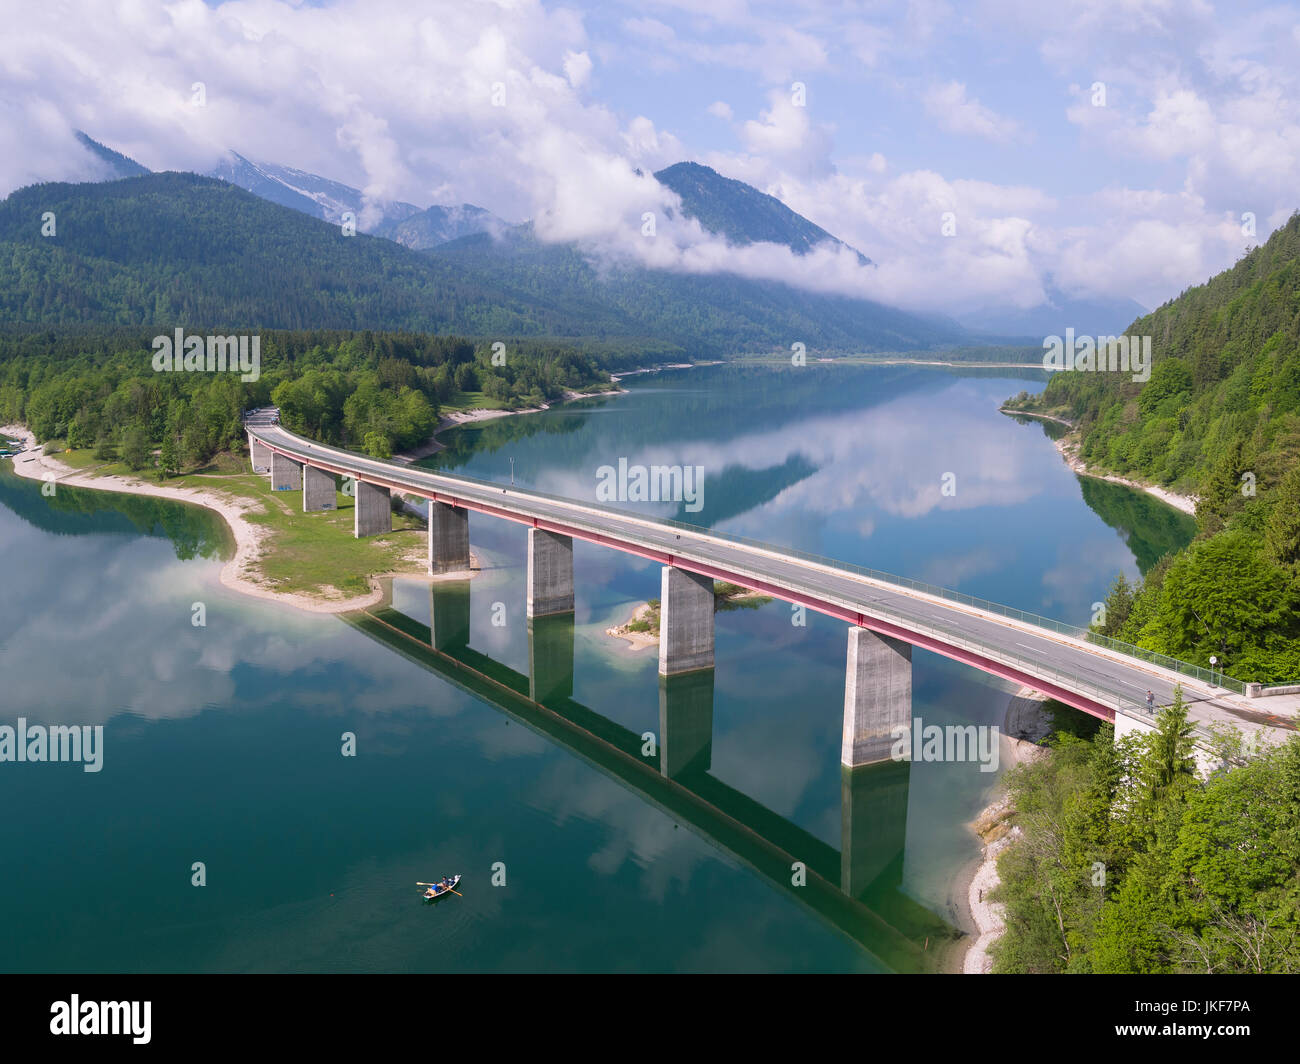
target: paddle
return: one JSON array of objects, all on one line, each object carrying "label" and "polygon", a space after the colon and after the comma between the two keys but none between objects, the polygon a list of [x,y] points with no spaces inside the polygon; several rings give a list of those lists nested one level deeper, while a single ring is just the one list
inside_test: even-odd
[{"label": "paddle", "polygon": [[[416,886],[441,887],[443,886],[440,884],[426,883],[417,881]],[[459,896],[463,897],[463,895],[448,885],[447,887],[443,888]]]}]

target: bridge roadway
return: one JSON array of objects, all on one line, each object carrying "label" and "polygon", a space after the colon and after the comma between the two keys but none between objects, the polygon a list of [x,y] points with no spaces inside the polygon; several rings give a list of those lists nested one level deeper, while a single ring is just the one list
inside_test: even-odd
[{"label": "bridge roadway", "polygon": [[778,548],[744,543],[590,503],[562,500],[527,490],[408,467],[307,440],[254,416],[245,428],[269,449],[299,462],[395,491],[488,514],[612,548],[715,579],[729,581],[965,663],[1016,683],[1025,684],[1099,718],[1126,723],[1151,720],[1144,705],[1148,689],[1154,693],[1157,706],[1172,702],[1174,686],[1181,682],[1192,720],[1202,724],[1217,720],[1257,726],[1273,723],[1228,691],[1106,648],[1020,620],[784,553]]}]

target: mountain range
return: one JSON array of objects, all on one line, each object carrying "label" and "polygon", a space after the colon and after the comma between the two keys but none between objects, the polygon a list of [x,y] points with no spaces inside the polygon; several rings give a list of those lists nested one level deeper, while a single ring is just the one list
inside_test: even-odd
[{"label": "mountain range", "polygon": [[[966,336],[960,328],[848,297],[824,295],[725,274],[695,276],[630,268],[597,270],[576,247],[535,241],[528,225],[511,229],[500,240],[480,233],[420,252],[369,234],[346,235],[340,227],[253,195],[225,181],[174,171],[99,183],[34,185],[16,192],[0,203],[0,319],[42,325],[120,325],[148,323],[170,328],[401,329],[481,336],[544,336],[655,346],[659,351],[713,357],[747,351],[790,350],[791,342],[803,342],[810,352],[917,349],[958,342]],[[47,211],[58,218],[57,236],[42,237],[39,219]]]},{"label": "mountain range", "polygon": [[723,177],[711,168],[694,162],[681,162],[656,172],[655,180],[679,195],[684,215],[699,222],[705,230],[723,237],[735,247],[764,242],[782,244],[801,256],[822,244],[844,247],[854,252],[862,265],[870,265],[869,259],[828,232],[792,210],[776,198],[740,181]]},{"label": "mountain range", "polygon": [[[1138,316],[1131,307],[1073,306],[1064,298],[1038,316],[990,311],[962,322],[905,312],[858,298],[826,294],[733,274],[688,274],[599,260],[584,246],[538,241],[531,224],[513,225],[475,205],[367,204],[361,190],[299,169],[250,160],[232,151],[209,175],[153,174],[135,161],[78,132],[107,180],[125,187],[100,195],[86,185],[37,185],[84,227],[75,234],[61,221],[57,244],[33,242],[24,227],[3,224],[31,189],[20,190],[0,205],[0,239],[18,245],[0,268],[15,285],[0,301],[18,320],[35,324],[147,320],[286,328],[406,328],[582,338],[594,341],[653,341],[692,356],[789,349],[796,341],[820,352],[907,351],[963,344],[1034,342],[1066,321],[1078,330],[1121,331],[1111,321]],[[655,179],[678,195],[683,213],[735,247],[772,242],[803,256],[818,246],[845,247],[869,267],[869,258],[771,196],[695,162],[682,162],[656,172]],[[234,230],[251,236],[238,258],[226,257],[230,238],[211,216],[218,202],[234,212]],[[170,258],[144,254],[132,235],[155,234],[163,217],[185,241],[160,234],[161,245],[175,250]],[[241,277],[265,276],[260,292],[209,272],[218,257],[238,266]],[[335,239],[347,212],[369,236],[352,244]],[[218,194],[220,185],[249,192],[264,205]],[[352,289],[326,282],[311,290],[314,277],[348,278]],[[179,292],[180,279],[209,286],[204,292]],[[21,272],[49,258],[50,276]],[[103,238],[108,226],[120,233],[122,246]],[[265,210],[270,204],[294,212],[285,217]],[[92,292],[79,295],[73,287],[91,282]],[[329,223],[323,232],[301,222]]]},{"label": "mountain range", "polygon": [[469,204],[455,206],[432,206],[401,218],[386,216],[382,223],[370,230],[375,235],[385,237],[413,250],[424,250],[476,233],[502,234],[510,227],[506,222],[485,209]]},{"label": "mountain range", "polygon": [[[226,159],[206,175],[226,181],[270,201],[335,224],[340,224],[349,213],[360,226],[364,197],[359,189],[297,169],[266,163],[255,163],[232,151]],[[408,203],[394,202],[382,206],[385,219],[401,220],[419,212],[419,208]]]}]

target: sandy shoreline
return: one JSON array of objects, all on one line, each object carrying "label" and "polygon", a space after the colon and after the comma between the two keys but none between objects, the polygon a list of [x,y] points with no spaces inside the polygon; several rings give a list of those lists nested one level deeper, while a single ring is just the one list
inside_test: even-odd
[{"label": "sandy shoreline", "polygon": [[[965,865],[954,878],[948,897],[948,909],[960,928],[970,936],[967,948],[953,957],[947,970],[952,973],[991,974],[992,961],[987,950],[1004,932],[1003,906],[987,899],[998,883],[997,858],[1012,841],[1020,836],[1020,830],[1010,822],[1015,812],[1000,785],[993,799],[968,826],[983,843],[980,856]],[[1036,742],[1050,732],[1050,719],[1042,711],[1044,695],[1029,688],[1021,688],[1009,701],[1000,739],[1000,756],[1008,768],[1045,756],[1047,751]]]},{"label": "sandy shoreline", "polygon": [[1022,416],[1055,422],[1069,428],[1071,432],[1053,442],[1071,470],[1080,475],[1119,484],[1142,491],[1191,516],[1195,516],[1198,499],[1194,496],[1175,493],[1157,485],[1091,469],[1077,455],[1079,443],[1074,435],[1075,425],[1068,420],[1052,415],[1035,413],[1002,407],[999,411],[1011,416]]},{"label": "sandy shoreline", "polygon": [[628,626],[643,619],[652,611],[648,602],[644,602],[636,606],[629,617],[621,624],[605,629],[605,634],[615,639],[626,640],[629,645],[627,649],[629,653],[659,646],[659,632],[628,631]]},{"label": "sandy shoreline", "polygon": [[[295,592],[282,592],[266,586],[252,577],[251,570],[264,551],[270,530],[247,521],[246,514],[259,504],[254,501],[213,489],[198,489],[152,484],[133,477],[119,476],[95,476],[92,471],[80,471],[43,452],[43,445],[36,448],[34,435],[23,426],[0,426],[0,433],[23,440],[25,451],[13,460],[15,474],[28,479],[52,481],[56,484],[118,493],[151,496],[202,506],[221,514],[231,532],[237,546],[233,557],[223,565],[220,575],[221,585],[244,594],[314,613],[338,613],[374,606],[382,600],[383,592],[377,573],[367,579],[371,589],[367,594],[353,597],[318,597]],[[381,574],[409,578],[429,578],[423,570]],[[475,562],[471,555],[471,574]]]},{"label": "sandy shoreline", "polygon": [[1076,452],[1077,444],[1072,444],[1064,437],[1054,443],[1071,469],[1081,475],[1122,485],[1142,491],[1150,495],[1190,516],[1195,516],[1198,499],[1193,496],[1177,494],[1155,485],[1112,474],[1107,474],[1092,470],[1078,457]]},{"label": "sandy shoreline", "polygon": [[[368,575],[369,593],[351,597],[316,596],[275,590],[254,579],[252,572],[255,563],[263,556],[270,531],[246,520],[246,513],[258,504],[250,500],[213,489],[195,489],[149,483],[133,476],[94,476],[94,470],[78,470],[44,453],[44,445],[37,447],[34,435],[23,425],[0,426],[0,433],[23,441],[24,452],[12,459],[15,474],[26,479],[50,480],[57,484],[127,494],[152,496],[202,506],[221,514],[231,532],[236,546],[235,555],[223,566],[219,577],[223,586],[248,595],[314,613],[339,613],[371,607],[381,602],[384,594],[379,577],[430,578],[423,569]],[[430,439],[423,446],[394,456],[394,461],[409,464],[445,448],[437,438],[443,430],[468,423],[521,414],[536,413],[575,399],[625,394],[626,389],[590,392],[566,390],[557,402],[523,410],[489,410],[459,411],[441,417]],[[476,558],[471,551],[471,577],[477,570]]]},{"label": "sandy shoreline", "polygon": [[703,362],[666,364],[610,374],[611,380],[617,382],[627,377],[669,370],[688,369],[721,365],[725,363],[721,360]]},{"label": "sandy shoreline", "polygon": [[[1037,363],[966,361],[942,361],[899,358],[897,359],[868,359],[854,360],[856,364],[883,365],[915,365],[960,368],[1020,369],[1041,369],[1041,365]],[[819,361],[842,361],[837,359],[819,359]]]},{"label": "sandy shoreline", "polygon": [[[1011,826],[1003,835],[984,845],[980,859],[962,878],[965,884],[965,911],[973,925],[974,937],[962,960],[961,974],[992,974],[993,961],[988,949],[1005,933],[1004,906],[987,900],[992,891],[1000,882],[997,869],[997,860],[1003,850],[1021,835],[1019,827]],[[1008,809],[1008,800],[1004,797],[988,807],[981,816],[981,821],[993,820],[998,828],[1005,826]]]}]

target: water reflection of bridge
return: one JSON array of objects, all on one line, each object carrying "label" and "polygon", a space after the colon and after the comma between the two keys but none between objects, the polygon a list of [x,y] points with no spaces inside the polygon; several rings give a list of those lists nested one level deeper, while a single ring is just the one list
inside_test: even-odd
[{"label": "water reflection of bridge", "polygon": [[[660,677],[656,752],[646,756],[643,736],[573,700],[574,614],[535,618],[528,623],[529,669],[527,676],[470,647],[470,591],[468,579],[432,583],[429,626],[393,608],[390,593],[379,606],[343,617],[355,628],[576,755],[760,875],[862,947],[886,968],[906,971],[936,967],[959,932],[901,892],[910,764],[889,761],[857,768],[841,767],[841,848],[837,849],[711,775],[714,670]],[[806,884],[793,886],[795,861],[806,866]]]}]

